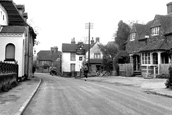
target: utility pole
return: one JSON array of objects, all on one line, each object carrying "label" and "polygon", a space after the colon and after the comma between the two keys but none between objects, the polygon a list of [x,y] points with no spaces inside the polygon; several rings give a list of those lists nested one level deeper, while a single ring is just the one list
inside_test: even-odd
[{"label": "utility pole", "polygon": [[88,69],[90,73],[90,29],[93,29],[93,23],[89,23],[91,22],[87,23],[86,24],[86,29],[88,29]]}]

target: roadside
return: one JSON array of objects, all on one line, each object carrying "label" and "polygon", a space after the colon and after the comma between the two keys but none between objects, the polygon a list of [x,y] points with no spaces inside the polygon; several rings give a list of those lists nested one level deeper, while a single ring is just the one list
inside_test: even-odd
[{"label": "roadside", "polygon": [[18,83],[20,84],[7,92],[3,93],[0,93],[0,115],[18,115],[22,114],[22,113],[24,109],[27,105],[35,93],[41,82],[41,80],[37,77],[33,77],[35,78]]},{"label": "roadside", "polygon": [[81,78],[84,80],[99,82],[109,83],[114,84],[119,84],[129,86],[133,86],[138,87],[142,89],[147,93],[151,93],[153,94],[165,96],[170,97],[172,98],[172,90],[166,88],[165,84],[166,80],[167,79],[157,79],[159,78],[151,79],[145,79],[141,77],[130,77],[114,76],[108,76],[104,77],[97,77]]}]

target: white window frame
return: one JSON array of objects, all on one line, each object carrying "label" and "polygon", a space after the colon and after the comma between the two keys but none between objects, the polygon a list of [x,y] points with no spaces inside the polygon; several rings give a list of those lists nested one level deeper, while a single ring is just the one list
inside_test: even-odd
[{"label": "white window frame", "polygon": [[149,53],[145,52],[147,53],[142,53],[141,57],[141,61],[142,65],[150,65],[151,63],[151,53]]},{"label": "white window frame", "polygon": [[136,37],[136,33],[134,32],[130,34],[130,41],[134,41]]},{"label": "white window frame", "polygon": [[74,53],[70,53],[70,61],[76,61],[76,54]]},{"label": "white window frame", "polygon": [[159,35],[160,31],[160,26],[156,26],[156,27],[151,28],[151,36],[155,36]]},{"label": "white window frame", "polygon": [[94,53],[94,59],[100,59],[100,53]]}]

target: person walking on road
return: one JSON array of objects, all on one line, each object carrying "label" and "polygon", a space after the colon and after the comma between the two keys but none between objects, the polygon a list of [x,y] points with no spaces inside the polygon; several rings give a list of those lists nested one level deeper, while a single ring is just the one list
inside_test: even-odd
[{"label": "person walking on road", "polygon": [[[88,73],[89,71],[87,65],[85,65],[84,68],[84,77],[87,78],[88,77]],[[86,80],[85,79],[85,81],[86,81]]]}]

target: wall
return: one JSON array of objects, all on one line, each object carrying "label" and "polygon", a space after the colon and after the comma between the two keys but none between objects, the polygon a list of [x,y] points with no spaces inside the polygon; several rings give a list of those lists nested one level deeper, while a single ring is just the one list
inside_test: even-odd
[{"label": "wall", "polygon": [[0,25],[8,25],[8,16],[6,11],[0,3]]},{"label": "wall", "polygon": [[[94,53],[100,53],[101,60],[102,58],[103,60],[103,55],[98,45],[100,43],[96,43],[90,50],[90,59],[94,59]],[[86,54],[86,58],[88,59],[88,51]]]},{"label": "wall", "polygon": [[0,61],[4,61],[5,59],[5,49],[7,44],[10,43],[14,44],[15,46],[15,59],[18,63],[19,67],[18,73],[19,71],[19,77],[22,77],[24,74],[24,70],[23,72],[24,68],[24,65],[23,67],[24,62],[23,57],[22,59],[24,52],[23,54],[23,50],[24,46],[20,44],[23,44],[24,36],[24,34],[20,34],[14,35],[14,33],[11,37],[11,35],[2,35],[1,33],[0,38],[0,44],[1,42],[0,49],[1,54],[0,57]]},{"label": "wall", "polygon": [[[74,61],[70,61],[70,53],[63,52],[62,55],[62,72],[70,72],[70,64],[73,63],[75,64],[75,71],[78,71],[79,73],[81,66],[82,68],[82,63],[84,59],[84,55],[76,55],[76,60]],[[82,59],[80,62],[79,57],[82,57]]]}]

